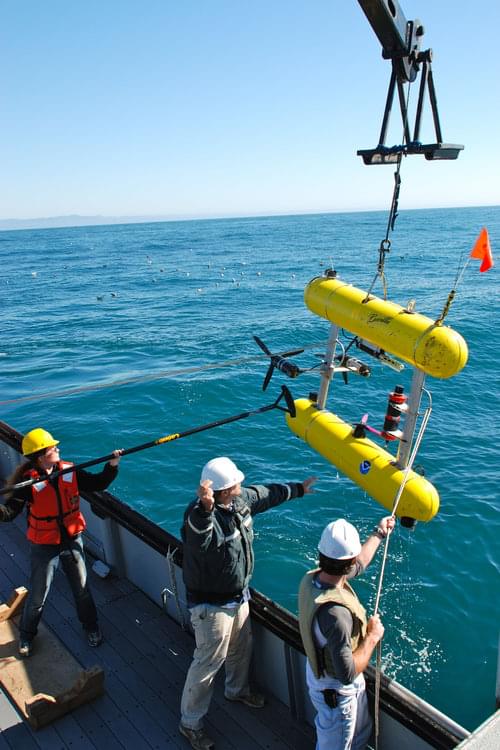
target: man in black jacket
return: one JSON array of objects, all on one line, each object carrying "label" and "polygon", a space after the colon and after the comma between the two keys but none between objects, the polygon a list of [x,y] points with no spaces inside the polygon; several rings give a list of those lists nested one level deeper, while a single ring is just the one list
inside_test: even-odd
[{"label": "man in black jacket", "polygon": [[315,478],[311,477],[300,483],[258,485],[242,488],[243,474],[228,457],[218,457],[208,462],[203,469],[197,498],[187,508],[181,533],[184,543],[183,573],[196,643],[193,660],[187,675],[181,702],[181,721],[179,729],[195,750],[208,750],[215,745],[203,728],[203,721],[210,704],[215,676],[224,663],[226,672],[225,696],[228,700],[239,701],[252,708],[261,708],[264,704],[264,697],[250,690],[248,678],[252,641],[248,601],[250,597],[248,588],[254,566],[253,543],[253,516],[291,499],[311,493]]}]

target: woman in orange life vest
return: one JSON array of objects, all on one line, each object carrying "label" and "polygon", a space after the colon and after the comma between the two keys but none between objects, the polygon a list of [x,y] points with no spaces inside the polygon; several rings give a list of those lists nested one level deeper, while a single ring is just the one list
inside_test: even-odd
[{"label": "woman in orange life vest", "polygon": [[73,465],[60,460],[58,442],[43,428],[35,428],[26,434],[22,442],[22,451],[27,460],[15,470],[8,483],[13,484],[30,479],[49,476],[30,486],[13,490],[5,505],[0,505],[0,521],[12,521],[27,506],[27,537],[31,544],[31,569],[29,589],[20,625],[19,653],[23,656],[30,656],[45,602],[56,570],[60,560],[69,581],[74,598],[79,619],[86,633],[89,646],[99,646],[103,638],[98,623],[97,611],[87,580],[87,571],[81,534],[87,525],[79,507],[79,491],[101,491],[107,488],[117,476],[121,450],[113,451],[114,457],[104,467],[100,473],[94,474],[81,470],[70,471],[50,480],[50,474]]}]

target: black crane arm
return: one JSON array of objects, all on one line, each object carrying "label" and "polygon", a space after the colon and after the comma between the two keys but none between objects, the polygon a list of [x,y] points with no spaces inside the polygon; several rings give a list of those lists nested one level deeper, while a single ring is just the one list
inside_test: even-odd
[{"label": "black crane arm", "polygon": [[[397,0],[357,0],[382,46],[382,56],[392,61],[392,70],[378,145],[375,149],[364,149],[357,152],[363,159],[365,164],[387,164],[396,163],[402,155],[421,154],[428,160],[456,159],[463,145],[443,143],[431,64],[432,58],[432,50],[420,51],[420,44],[425,31],[419,20],[407,20]],[[386,137],[394,96],[397,88],[404,132],[403,143],[392,147],[386,147]],[[425,145],[420,142],[420,128],[426,88],[428,91],[437,142]],[[405,84],[414,82],[422,68],[422,73],[413,133],[410,132],[407,104],[404,89]]]},{"label": "black crane arm", "polygon": [[398,76],[402,81],[414,81],[418,72],[417,60],[420,48],[420,41],[424,34],[424,29],[419,20],[408,21],[405,16],[397,0],[358,0],[360,5],[382,46],[382,54],[384,58],[393,60],[396,64]]}]

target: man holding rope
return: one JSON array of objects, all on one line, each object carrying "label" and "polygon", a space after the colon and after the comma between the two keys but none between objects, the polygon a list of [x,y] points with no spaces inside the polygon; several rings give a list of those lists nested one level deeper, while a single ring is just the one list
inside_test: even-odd
[{"label": "man holding rope", "polygon": [[342,519],[329,523],[323,531],[319,544],[319,567],[308,572],[301,581],[299,593],[299,625],[307,657],[306,675],[310,698],[317,712],[315,721],[317,737],[316,750],[363,750],[369,741],[372,725],[368,709],[363,672],[385,631],[378,613],[367,619],[366,612],[348,581],[363,572],[373,558],[380,544],[391,532],[395,525],[395,517],[383,517],[375,529],[362,546],[355,526]]}]

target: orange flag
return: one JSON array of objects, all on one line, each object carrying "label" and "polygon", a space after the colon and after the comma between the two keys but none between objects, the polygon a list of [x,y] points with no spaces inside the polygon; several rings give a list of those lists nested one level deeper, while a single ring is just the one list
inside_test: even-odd
[{"label": "orange flag", "polygon": [[491,249],[488,232],[486,228],[483,228],[480,233],[470,254],[471,259],[472,258],[480,259],[482,262],[480,268],[480,272],[485,272],[492,268],[494,264]]}]

